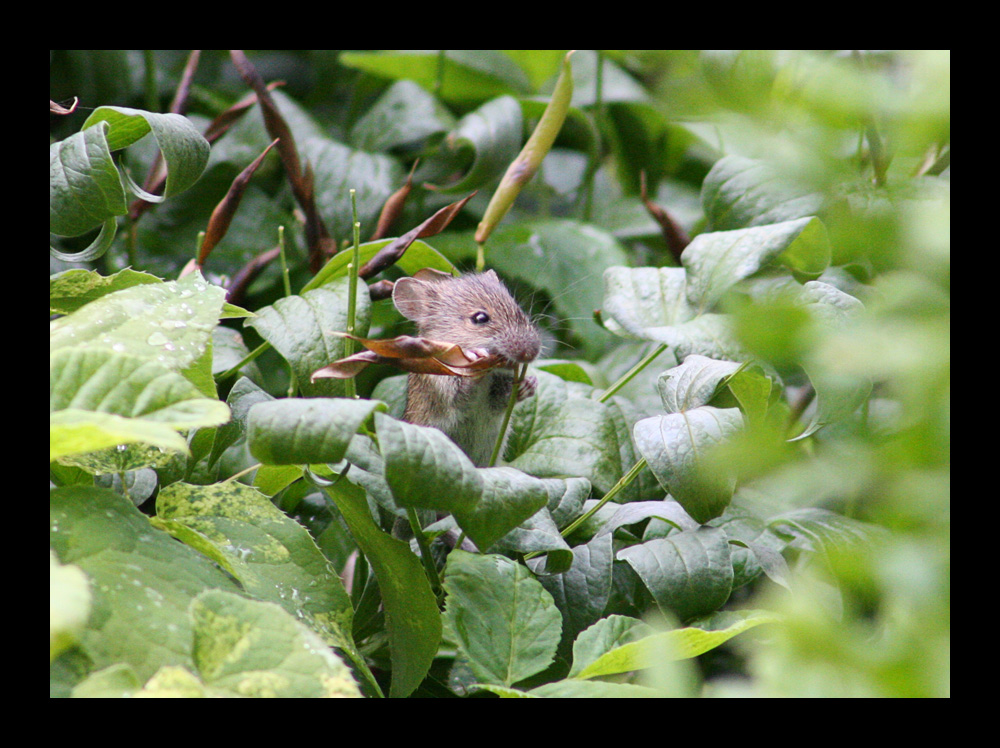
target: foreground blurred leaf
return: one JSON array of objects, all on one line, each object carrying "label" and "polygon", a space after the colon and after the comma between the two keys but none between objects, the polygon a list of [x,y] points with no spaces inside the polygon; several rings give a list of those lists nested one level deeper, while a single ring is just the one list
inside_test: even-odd
[{"label": "foreground blurred leaf", "polygon": [[191,601],[204,590],[212,588],[238,592],[237,584],[203,555],[175,541],[167,534],[150,527],[149,520],[126,499],[109,490],[90,487],[66,487],[50,492],[50,544],[62,563],[77,564],[88,576],[93,594],[93,613],[80,637],[80,646],[97,669],[121,662],[128,663],[143,681],[164,665],[177,664],[193,669],[193,626],[187,612]]}]

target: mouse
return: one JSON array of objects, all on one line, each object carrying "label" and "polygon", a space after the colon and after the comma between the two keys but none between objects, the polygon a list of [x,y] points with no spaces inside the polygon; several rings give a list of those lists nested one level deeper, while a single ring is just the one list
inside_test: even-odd
[{"label": "mouse", "polygon": [[[445,376],[410,372],[407,382],[407,401],[403,419],[409,423],[437,428],[450,437],[479,468],[489,465],[511,392],[517,367],[535,360],[541,351],[541,333],[494,270],[455,276],[431,269],[422,269],[412,276],[396,280],[393,291],[393,304],[406,318],[415,322],[420,336],[433,340],[454,343],[476,355],[497,356],[501,364],[473,377]],[[520,382],[517,397],[521,402],[535,394],[538,378],[528,375]]]}]

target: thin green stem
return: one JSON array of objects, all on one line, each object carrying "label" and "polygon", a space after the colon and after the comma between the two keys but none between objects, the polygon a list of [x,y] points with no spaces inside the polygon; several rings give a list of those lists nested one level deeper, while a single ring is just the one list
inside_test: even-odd
[{"label": "thin green stem", "polygon": [[[561,536],[565,538],[571,534],[595,514],[606,504],[613,499],[636,478],[641,470],[647,466],[646,458],[641,458],[608,492],[595,506],[572,522],[566,528],[561,531]],[[525,560],[541,555],[545,551],[536,551],[525,555]]]},{"label": "thin green stem", "polygon": [[519,387],[525,376],[527,368],[527,363],[521,365],[514,377],[511,394],[490,460],[487,467],[493,467],[496,463],[499,457],[510,418],[517,401]]},{"label": "thin green stem", "polygon": [[485,265],[485,256],[484,243],[477,243],[476,270],[478,272],[483,272]]},{"label": "thin green stem", "polygon": [[156,81],[156,65],[153,49],[143,50],[144,68],[144,92],[146,100],[146,107],[149,112],[160,112],[158,88]]},{"label": "thin green stem", "polygon": [[[360,266],[360,223],[357,216],[356,195],[356,190],[350,189],[352,207],[353,227],[353,244],[352,261],[348,265],[349,291],[349,297],[347,327],[347,334],[355,335],[358,274]],[[353,398],[357,397],[355,380],[349,377],[345,382],[347,397]],[[343,341],[344,347],[344,358],[354,354],[354,341],[346,337]]]},{"label": "thin green stem", "polygon": [[598,399],[599,402],[605,402],[617,392],[639,373],[644,368],[648,365],[668,347],[666,344],[661,344],[641,360],[607,389],[602,394]]},{"label": "thin green stem", "polygon": [[222,382],[238,373],[241,368],[255,359],[271,347],[270,343],[264,342],[229,369],[221,373],[214,376],[215,382]]},{"label": "thin green stem", "polygon": [[262,466],[262,463],[257,463],[228,477],[222,481],[223,483],[230,482],[234,482],[244,475],[245,475],[258,469]]},{"label": "thin green stem", "polygon": [[420,524],[419,519],[414,508],[410,507],[406,510],[411,529],[417,541],[418,546],[420,550],[421,560],[424,567],[433,592],[437,597],[440,593],[442,586],[430,552],[430,546]]},{"label": "thin green stem", "polygon": [[279,254],[285,297],[290,297],[292,294],[290,282],[289,272],[286,259],[286,248],[284,236],[284,226],[279,224],[278,231],[278,238]]}]

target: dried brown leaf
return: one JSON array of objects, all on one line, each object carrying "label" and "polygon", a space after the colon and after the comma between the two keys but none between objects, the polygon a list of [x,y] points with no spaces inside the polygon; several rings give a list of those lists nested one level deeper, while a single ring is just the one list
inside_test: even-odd
[{"label": "dried brown leaf", "polygon": [[359,271],[359,276],[363,278],[369,278],[395,263],[412,243],[417,239],[433,236],[444,230],[465,205],[476,193],[474,192],[465,198],[441,209],[414,229],[391,242],[382,249],[367,263]]}]

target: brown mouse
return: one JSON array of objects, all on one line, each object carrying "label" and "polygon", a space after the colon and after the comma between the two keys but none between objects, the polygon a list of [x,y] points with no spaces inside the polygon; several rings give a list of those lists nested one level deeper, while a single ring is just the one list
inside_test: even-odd
[{"label": "brown mouse", "polygon": [[[438,428],[459,445],[477,467],[489,464],[510,395],[516,366],[535,360],[541,350],[541,338],[538,330],[494,271],[456,277],[427,268],[395,282],[393,301],[399,311],[417,324],[419,335],[434,340],[454,343],[466,350],[500,357],[504,363],[476,377],[461,377],[414,373],[408,375],[407,400],[404,419],[411,423]],[[520,385],[517,399],[522,400],[535,394],[537,379],[529,375]]]}]

